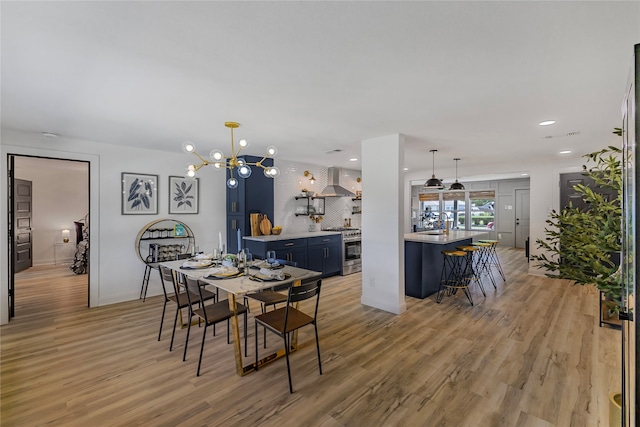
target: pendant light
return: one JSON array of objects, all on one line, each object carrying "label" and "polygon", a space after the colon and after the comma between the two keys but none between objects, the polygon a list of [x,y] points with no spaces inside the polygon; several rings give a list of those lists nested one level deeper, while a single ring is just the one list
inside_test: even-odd
[{"label": "pendant light", "polygon": [[450,190],[463,190],[465,189],[464,185],[458,182],[458,171],[457,164],[458,166],[458,161],[462,159],[458,158],[454,158],[454,159],[456,163],[456,179],[454,183],[452,183],[449,189]]},{"label": "pendant light", "polygon": [[444,189],[444,187],[441,181],[435,177],[435,154],[438,150],[433,149],[429,151],[432,152],[432,171],[433,169],[432,178],[428,180],[427,180],[425,184],[424,183],[424,188],[431,189],[435,189],[440,190]]}]

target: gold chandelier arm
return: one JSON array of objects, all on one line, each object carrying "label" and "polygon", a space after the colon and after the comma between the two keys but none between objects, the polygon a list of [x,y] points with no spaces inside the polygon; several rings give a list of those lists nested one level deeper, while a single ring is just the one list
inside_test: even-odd
[{"label": "gold chandelier arm", "polygon": [[199,158],[204,165],[209,164],[208,161],[201,156],[195,151],[193,151],[192,154]]},{"label": "gold chandelier arm", "polygon": [[255,163],[255,166],[257,166],[265,170],[269,169],[261,163],[269,157],[265,156],[261,159],[261,160]]}]

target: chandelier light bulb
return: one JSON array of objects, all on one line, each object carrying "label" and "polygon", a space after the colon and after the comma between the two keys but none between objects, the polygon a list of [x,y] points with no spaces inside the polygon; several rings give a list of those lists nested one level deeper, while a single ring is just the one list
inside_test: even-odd
[{"label": "chandelier light bulb", "polygon": [[215,162],[217,161],[221,161],[224,157],[224,155],[222,151],[218,149],[215,149],[210,152],[210,159]]},{"label": "chandelier light bulb", "polygon": [[196,175],[196,171],[194,170],[189,169],[186,174],[186,177],[190,178],[194,178]]},{"label": "chandelier light bulb", "polygon": [[274,157],[276,156],[278,151],[276,147],[274,146],[269,146],[267,149],[267,153],[268,157]]},{"label": "chandelier light bulb", "polygon": [[232,177],[227,180],[227,186],[232,189],[234,189],[238,187],[238,180],[235,178]]},{"label": "chandelier light bulb", "polygon": [[245,139],[240,139],[238,142],[239,147],[241,148],[245,148],[249,146],[249,142]]},{"label": "chandelier light bulb", "polygon": [[188,171],[194,171],[195,173],[196,169],[196,166],[194,164],[190,164],[189,166],[188,164]]},{"label": "chandelier light bulb", "polygon": [[194,153],[196,148],[195,145],[190,141],[186,141],[182,143],[182,151],[188,154]]},{"label": "chandelier light bulb", "polygon": [[219,162],[214,162],[213,164],[216,169],[222,169],[224,167],[223,163]]},{"label": "chandelier light bulb", "polygon": [[270,178],[275,178],[279,176],[280,175],[280,171],[277,167],[273,166],[274,167],[268,167],[268,168],[264,170],[264,175]]},{"label": "chandelier light bulb", "polygon": [[240,165],[238,169],[238,175],[242,178],[247,178],[251,175],[252,171],[250,167],[246,165]]}]

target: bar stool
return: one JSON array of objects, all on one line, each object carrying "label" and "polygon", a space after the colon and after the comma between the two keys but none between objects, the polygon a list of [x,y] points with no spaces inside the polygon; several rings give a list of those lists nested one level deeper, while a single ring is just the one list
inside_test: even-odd
[{"label": "bar stool", "polygon": [[496,249],[496,247],[499,242],[496,240],[490,240],[480,239],[479,242],[483,243],[487,243],[491,245],[489,249],[489,258],[488,263],[490,267],[495,266],[502,277],[503,281],[506,281],[505,275],[501,266],[499,258]]},{"label": "bar stool", "polygon": [[475,281],[484,296],[487,297],[479,275],[478,261],[479,251],[478,247],[467,245],[463,246],[459,246],[455,248],[466,253],[466,260],[465,275],[468,279],[468,283],[471,283],[471,281]]},{"label": "bar stool", "polygon": [[485,273],[489,278],[494,288],[497,289],[496,283],[492,272],[490,266],[489,262],[491,245],[488,243],[475,242],[471,244],[478,248],[477,267],[478,272],[481,277]]},{"label": "bar stool", "polygon": [[469,288],[469,277],[465,274],[467,253],[463,251],[453,250],[445,250],[441,252],[444,260],[436,302],[440,303],[445,293],[449,296],[454,295],[458,289],[462,289],[465,295],[473,307],[473,302]]}]

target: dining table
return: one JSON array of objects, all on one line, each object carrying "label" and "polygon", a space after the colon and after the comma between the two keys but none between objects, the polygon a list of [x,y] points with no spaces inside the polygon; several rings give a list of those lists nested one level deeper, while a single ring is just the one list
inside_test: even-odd
[{"label": "dining table", "polygon": [[[237,307],[238,300],[242,300],[248,294],[275,287],[282,288],[286,286],[298,286],[304,281],[322,278],[321,272],[290,266],[270,266],[265,260],[256,260],[237,274],[226,274],[214,275],[216,264],[208,265],[201,263],[202,267],[193,267],[194,264],[184,260],[163,261],[161,264],[177,273],[199,280],[202,285],[210,285],[226,292],[230,309],[232,313],[231,324],[233,339],[236,372],[240,377],[255,371],[260,367],[286,355],[284,347],[260,359],[257,363],[253,361],[245,365],[243,361]],[[282,280],[278,280],[263,274],[274,267],[280,269]],[[297,335],[293,337],[290,351],[295,351],[297,344]]]}]

